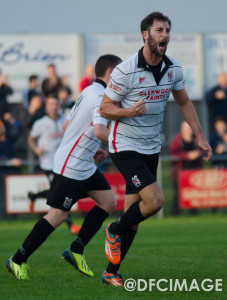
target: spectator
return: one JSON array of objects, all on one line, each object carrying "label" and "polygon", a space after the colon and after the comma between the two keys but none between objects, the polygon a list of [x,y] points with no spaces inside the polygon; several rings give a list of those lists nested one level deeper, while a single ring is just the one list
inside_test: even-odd
[{"label": "spectator", "polygon": [[43,95],[46,97],[50,95],[54,95],[56,96],[59,90],[62,85],[61,80],[57,75],[56,70],[56,68],[54,64],[49,64],[47,67],[47,78],[44,79],[41,87]]},{"label": "spectator", "polygon": [[[0,137],[0,192],[0,205],[2,216],[4,216],[4,208],[5,190],[4,179],[6,174],[16,174],[20,173],[20,166],[22,165],[23,161],[19,158],[16,157],[13,145],[7,138],[5,134],[4,134]],[[9,161],[9,165],[4,165],[8,159]],[[2,166],[1,164],[2,162],[3,164]]]},{"label": "spectator", "polygon": [[32,97],[29,104],[27,112],[28,112],[28,116],[25,124],[28,129],[31,129],[34,122],[39,119],[45,115],[44,102],[41,96],[40,95],[36,95]]},{"label": "spectator", "polygon": [[7,96],[13,94],[13,91],[9,84],[9,77],[7,76],[3,76],[1,69],[0,72],[0,118],[2,118],[5,112],[9,112],[9,106],[7,100]]},{"label": "spectator", "polygon": [[5,133],[5,128],[4,124],[0,119],[0,137],[4,135]]},{"label": "spectator", "polygon": [[[170,153],[173,158],[179,159],[179,160],[171,162],[171,175],[173,180],[174,190],[174,196],[172,204],[172,215],[179,215],[180,211],[178,204],[178,172],[182,169],[198,169],[202,167],[202,155],[201,150],[197,147],[195,143],[195,139],[191,128],[185,120],[181,124],[181,128],[180,133],[176,134],[173,138],[170,144]],[[191,213],[195,213],[195,210],[191,210]]]},{"label": "spectator", "polygon": [[212,164],[217,167],[222,168],[226,168],[227,166],[227,158],[226,160],[227,152],[227,126],[226,119],[224,118],[217,118],[214,123],[214,128],[215,130],[211,137],[210,145],[211,145],[214,155],[215,155]]},{"label": "spectator", "polygon": [[61,107],[62,111],[66,116],[67,114],[70,110],[74,104],[71,99],[70,96],[68,88],[64,87],[61,87],[58,93],[58,98],[61,102]]},{"label": "spectator", "polygon": [[6,130],[6,135],[8,140],[13,143],[14,145],[21,136],[23,132],[23,128],[19,121],[15,119],[15,117],[10,112],[6,112],[3,116],[3,119]]},{"label": "spectator", "polygon": [[207,98],[209,114],[209,121],[210,131],[211,133],[214,129],[214,123],[215,119],[219,117],[224,117],[224,119],[227,115],[227,74],[224,72],[222,72],[218,74],[218,85],[211,89],[207,94]]},{"label": "spectator", "polygon": [[95,72],[94,65],[90,64],[87,64],[85,70],[85,76],[82,78],[81,79],[79,83],[79,93],[81,93],[83,89],[84,89],[88,86],[91,85],[94,80]]},{"label": "spectator", "polygon": [[40,95],[40,91],[38,89],[38,76],[34,74],[30,76],[29,77],[29,86],[27,90],[25,90],[24,95],[24,107],[27,108],[33,96]]},{"label": "spectator", "polygon": [[61,87],[65,88],[67,91],[69,96],[73,95],[72,94],[72,91],[69,84],[68,80],[68,76],[66,75],[62,77],[61,78]]}]

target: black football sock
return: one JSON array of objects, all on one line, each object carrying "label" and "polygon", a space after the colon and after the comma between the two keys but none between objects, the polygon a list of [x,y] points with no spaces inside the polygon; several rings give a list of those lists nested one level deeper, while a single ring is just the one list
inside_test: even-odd
[{"label": "black football sock", "polygon": [[76,238],[71,245],[71,251],[75,252],[76,253],[83,254],[83,249],[93,237],[95,235],[102,225],[104,221],[109,215],[108,213],[101,208],[97,206],[94,206],[88,213],[85,218],[81,228]]},{"label": "black football sock", "polygon": [[130,228],[128,229],[127,229],[123,232],[121,244],[121,261],[123,261],[128,251],[132,244],[134,239],[137,232],[138,231]]},{"label": "black football sock", "polygon": [[117,221],[112,223],[109,228],[110,233],[117,234],[121,236],[122,236],[124,230],[136,225],[145,220],[144,216],[141,213],[140,209],[139,204],[141,200],[137,200],[139,201],[133,203],[129,208]]},{"label": "black football sock", "polygon": [[32,199],[37,200],[35,199],[42,198],[46,199],[48,194],[48,190],[43,190],[45,191],[41,191],[37,193],[32,193],[33,195],[32,194]]},{"label": "black football sock", "polygon": [[[131,246],[137,232],[137,230],[134,230],[130,228],[125,230],[122,235],[121,248],[121,262],[123,261],[130,247]],[[119,271],[120,265],[122,263],[115,265],[110,262],[109,263],[106,269],[106,271],[109,273],[115,274]]]},{"label": "black football sock", "polygon": [[120,264],[115,265],[110,262],[109,263],[106,269],[106,270],[108,273],[115,274],[119,271],[120,265]]},{"label": "black football sock", "polygon": [[27,237],[22,245],[15,254],[12,259],[15,263],[20,265],[24,262],[26,262],[28,258],[32,253],[38,249],[47,238],[54,230],[54,229],[48,221],[44,218],[41,218],[35,225],[30,233]]},{"label": "black football sock", "polygon": [[67,218],[66,222],[69,228],[70,228],[71,224],[72,226],[72,221],[71,214],[69,214]]}]

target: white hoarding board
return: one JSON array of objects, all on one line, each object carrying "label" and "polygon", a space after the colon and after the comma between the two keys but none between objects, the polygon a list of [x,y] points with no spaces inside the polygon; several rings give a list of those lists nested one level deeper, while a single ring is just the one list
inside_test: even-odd
[{"label": "white hoarding board", "polygon": [[222,33],[218,34],[206,34],[204,37],[204,44],[205,66],[205,84],[206,90],[208,90],[212,88],[216,85],[217,85],[217,77],[218,73],[223,71],[227,72],[227,33]]},{"label": "white hoarding board", "polygon": [[168,46],[167,55],[177,60],[182,66],[184,73],[185,79],[185,83],[187,91],[191,100],[201,100],[203,96],[203,70],[202,43],[202,39],[201,35],[192,33],[186,33],[182,34],[172,34],[171,37],[170,42]]},{"label": "white hoarding board", "polygon": [[[37,174],[38,175],[12,175],[6,176],[5,180],[6,192],[6,197],[5,201],[6,205],[6,214],[21,214],[30,213],[29,208],[29,201],[27,197],[28,192],[38,193],[37,192],[45,190],[49,188],[49,182],[46,176]],[[46,199],[36,199],[34,206],[34,213],[44,213],[48,211],[50,207],[46,203]],[[77,204],[75,204],[71,211],[76,211],[77,207]]]},{"label": "white hoarding board", "polygon": [[67,76],[69,84],[75,95],[77,92],[77,88],[80,77],[81,62],[80,45],[80,37],[77,35],[0,35],[0,67],[5,75],[8,75],[10,79],[10,84],[14,90],[14,94],[9,97],[9,102],[13,103],[18,102],[22,102],[23,96],[23,92],[28,86],[28,79],[31,74],[38,74],[40,82],[46,77],[46,68],[48,64],[52,63],[56,65],[57,72],[60,77]]},{"label": "white hoarding board", "polygon": [[[173,33],[171,36],[171,40],[166,54],[180,62],[184,71],[186,81],[186,85],[189,95],[192,100],[200,100],[202,97],[203,77],[202,66],[203,62],[202,57],[202,39],[200,35],[192,33],[178,34]],[[126,59],[138,51],[143,45],[143,41],[140,34],[92,34],[84,36],[84,64],[92,63],[94,64],[99,56],[108,53],[117,55],[124,60]]]}]

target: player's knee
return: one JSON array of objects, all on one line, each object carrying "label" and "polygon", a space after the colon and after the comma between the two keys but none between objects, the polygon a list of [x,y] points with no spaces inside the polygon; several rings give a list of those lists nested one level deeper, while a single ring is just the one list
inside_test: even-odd
[{"label": "player's knee", "polygon": [[62,214],[60,218],[60,222],[61,224],[65,222],[67,220],[68,216],[68,214]]},{"label": "player's knee", "polygon": [[161,209],[164,203],[164,197],[162,195],[158,195],[158,196],[152,198],[152,201],[147,201],[145,204],[145,211],[144,209],[143,213],[146,218],[155,214]]},{"label": "player's knee", "polygon": [[110,198],[107,204],[107,207],[108,213],[112,213],[115,209],[117,204],[116,201],[117,200],[113,197],[111,198]]},{"label": "player's knee", "polygon": [[155,198],[154,202],[154,206],[155,212],[157,212],[163,207],[164,201],[164,197],[162,196],[158,196],[160,197]]},{"label": "player's knee", "polygon": [[54,209],[56,208],[51,208],[49,212],[45,215],[45,219],[55,228],[56,228],[62,224],[64,222],[65,222],[68,216],[68,212],[65,212]]},{"label": "player's knee", "polygon": [[117,202],[116,204],[116,200],[114,196],[115,195],[112,195],[104,200],[106,201],[104,202],[99,206],[104,210],[109,214],[110,214],[115,210],[116,206]]}]

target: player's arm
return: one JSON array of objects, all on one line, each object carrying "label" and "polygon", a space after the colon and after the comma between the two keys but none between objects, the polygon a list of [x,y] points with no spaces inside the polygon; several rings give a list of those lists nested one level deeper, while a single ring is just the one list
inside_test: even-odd
[{"label": "player's arm", "polygon": [[31,150],[38,156],[42,155],[44,151],[44,150],[38,147],[37,144],[37,138],[35,138],[30,135],[28,137],[28,144]]},{"label": "player's arm", "polygon": [[206,153],[206,157],[203,158],[207,161],[212,158],[212,150],[204,134],[197,116],[194,106],[190,100],[187,93],[185,88],[181,90],[173,90],[172,93],[179,110],[181,113],[184,119],[189,125],[192,129],[197,139],[198,146]]},{"label": "player's arm", "polygon": [[109,129],[105,126],[102,124],[95,124],[94,127],[94,135],[102,142],[106,144],[108,144]]},{"label": "player's arm", "polygon": [[110,99],[105,93],[100,106],[100,115],[105,118],[107,119],[114,120],[118,120],[124,118],[130,118],[132,117],[144,115],[146,111],[146,107],[144,102],[145,101],[141,100],[135,103],[132,107],[128,108],[122,108],[117,106],[117,102]]},{"label": "player's arm", "polygon": [[0,119],[0,137],[4,135],[5,133],[5,127],[2,121]]}]

